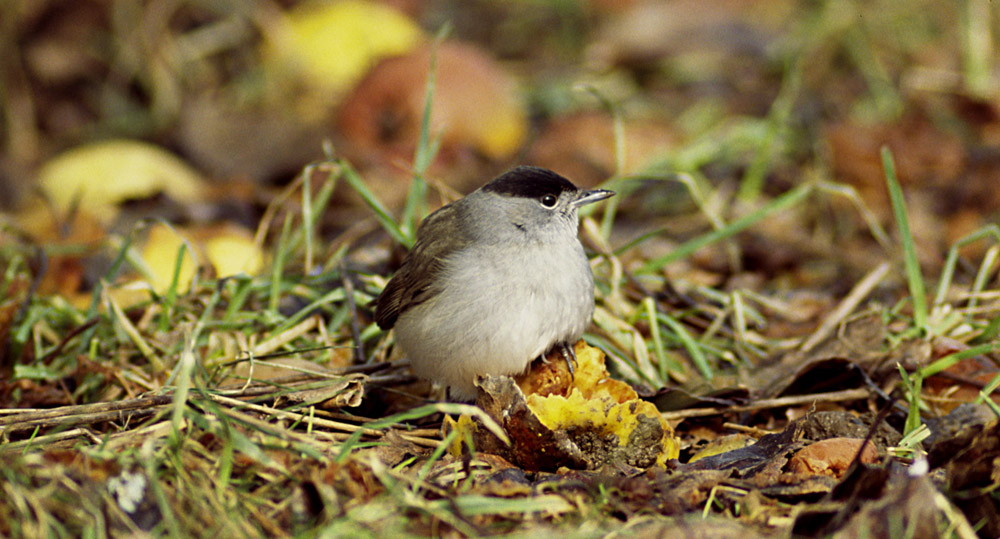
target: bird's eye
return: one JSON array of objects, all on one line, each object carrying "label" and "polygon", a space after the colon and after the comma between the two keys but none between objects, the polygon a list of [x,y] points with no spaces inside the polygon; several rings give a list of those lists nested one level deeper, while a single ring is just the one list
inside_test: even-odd
[{"label": "bird's eye", "polygon": [[543,207],[550,208],[556,207],[557,199],[554,195],[545,195],[541,197],[540,201]]}]

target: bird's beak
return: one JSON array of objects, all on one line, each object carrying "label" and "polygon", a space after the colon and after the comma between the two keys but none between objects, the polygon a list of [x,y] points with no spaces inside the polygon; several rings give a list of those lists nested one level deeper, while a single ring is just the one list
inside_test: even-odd
[{"label": "bird's beak", "polygon": [[605,199],[613,196],[615,192],[608,190],[598,189],[596,190],[582,191],[579,197],[571,204],[575,207],[579,207]]}]

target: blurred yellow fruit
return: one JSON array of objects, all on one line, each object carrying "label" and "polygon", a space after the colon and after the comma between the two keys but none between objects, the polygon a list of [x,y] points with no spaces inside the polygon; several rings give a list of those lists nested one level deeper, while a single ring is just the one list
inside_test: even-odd
[{"label": "blurred yellow fruit", "polygon": [[248,275],[254,275],[258,273],[263,265],[263,254],[255,243],[251,234],[243,229],[234,227],[226,227],[215,231],[204,242],[204,249],[208,260],[214,268],[217,277],[221,278],[244,273]]},{"label": "blurred yellow fruit", "polygon": [[196,259],[206,262],[214,269],[215,276],[219,278],[240,274],[256,275],[263,266],[263,254],[254,241],[251,232],[233,225],[216,226],[194,230],[181,230],[162,224],[156,224],[150,228],[142,253],[142,258],[150,280],[149,284],[156,293],[163,294],[170,288],[179,250],[182,245],[187,245],[178,279],[178,293],[189,291],[197,268]]},{"label": "blurred yellow fruit", "polygon": [[38,173],[40,186],[59,210],[65,212],[75,200],[79,199],[79,209],[106,224],[117,216],[117,204],[125,200],[145,198],[162,193],[179,202],[192,202],[199,199],[203,190],[203,180],[197,172],[177,157],[158,147],[144,142],[129,140],[110,140],[82,146],[69,150],[47,162]]},{"label": "blurred yellow fruit", "polygon": [[145,263],[151,286],[157,294],[163,294],[169,290],[173,281],[178,254],[183,245],[185,249],[182,262],[177,279],[177,290],[180,294],[189,290],[197,268],[190,244],[175,229],[163,224],[155,224],[150,229],[142,253],[142,259]]},{"label": "blurred yellow fruit", "polygon": [[277,73],[295,73],[304,78],[306,83],[320,90],[340,93],[354,85],[380,58],[406,53],[423,39],[423,32],[412,20],[392,7],[363,0],[346,0],[337,2],[307,2],[290,10],[275,29],[264,53],[265,68]]}]

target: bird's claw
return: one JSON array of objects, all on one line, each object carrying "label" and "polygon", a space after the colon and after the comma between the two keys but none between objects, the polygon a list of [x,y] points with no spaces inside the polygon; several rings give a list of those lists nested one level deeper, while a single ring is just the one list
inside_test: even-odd
[{"label": "bird's claw", "polygon": [[577,363],[577,359],[574,348],[569,343],[563,342],[560,346],[563,357],[567,365],[571,380],[575,379],[575,370],[574,363]]}]

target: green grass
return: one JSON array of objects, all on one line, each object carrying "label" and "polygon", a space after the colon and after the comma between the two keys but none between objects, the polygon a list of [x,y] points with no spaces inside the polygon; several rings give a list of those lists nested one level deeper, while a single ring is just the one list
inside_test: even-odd
[{"label": "green grass", "polygon": [[[98,245],[39,245],[0,229],[0,369],[6,405],[38,408],[0,416],[0,536],[105,537],[139,532],[110,487],[135,476],[146,479],[144,514],[156,516],[153,536],[397,536],[571,533],[596,537],[661,509],[633,504],[643,493],[620,483],[533,476],[531,486],[487,482],[504,464],[475,452],[457,430],[440,433],[441,415],[472,414],[503,438],[497,424],[469,405],[427,403],[424,393],[409,396],[406,366],[390,365],[393,338],[372,324],[367,306],[388,278],[347,262],[383,263],[391,245],[412,246],[419,221],[432,210],[431,177],[440,142],[430,126],[430,108],[438,82],[433,76],[426,82],[423,115],[405,205],[389,209],[368,187],[364,173],[329,148],[325,159],[309,165],[265,212],[256,237],[271,255],[264,275],[196,280],[188,293],[178,287],[180,249],[170,289],[137,305],[119,305],[113,292],[127,276],[143,275],[143,264],[135,244],[146,223]],[[802,257],[792,270],[777,269],[756,289],[730,287],[751,272],[741,267],[751,234],[767,232],[771,220],[787,219],[805,239],[834,239],[850,249],[860,245],[904,270],[868,291],[879,303],[857,307],[883,313],[887,335],[878,352],[889,358],[906,344],[952,340],[964,347],[903,370],[894,391],[908,402],[906,450],[911,452],[934,403],[925,398],[926,380],[967,359],[997,355],[1000,318],[993,296],[1000,228],[988,223],[948,247],[932,301],[926,297],[933,269],[920,267],[906,197],[887,148],[880,156],[890,198],[894,238],[853,186],[840,182],[824,159],[822,128],[799,108],[824,99],[823,83],[850,79],[858,93],[828,106],[869,122],[893,121],[913,97],[898,86],[903,62],[919,57],[949,17],[939,17],[941,5],[884,2],[804,5],[790,36],[763,52],[776,80],[759,115],[734,114],[709,96],[673,110],[685,141],[638,171],[625,171],[627,117],[652,105],[642,96],[605,95],[586,85],[613,120],[615,165],[604,184],[620,193],[607,204],[588,209],[583,233],[592,245],[599,310],[584,340],[605,350],[614,376],[652,389],[748,386],[757,365],[782,361],[800,345],[828,311],[795,318],[797,292],[822,293],[826,308],[839,300],[810,269],[865,273],[871,268],[848,268],[839,243],[827,254],[786,246]],[[37,248],[52,256],[100,250],[108,263],[82,304],[36,292],[40,277]],[[325,251],[321,216],[333,211],[335,190],[351,189],[362,198],[381,234]],[[973,91],[986,92],[984,70],[992,54],[984,46],[985,21],[972,18],[985,4],[964,2],[956,56]],[[648,213],[648,229],[627,229],[627,216],[645,190],[680,183],[679,198]],[[721,489],[699,510],[735,519]],[[363,407],[322,407],[327,400],[360,397]],[[980,260],[964,260],[965,248],[987,243]],[[857,310],[845,314],[829,340],[838,339]],[[466,456],[456,458],[446,451],[455,442],[465,443]],[[997,375],[981,391],[983,403],[1000,382]],[[671,88],[670,73],[656,73],[658,84]],[[350,353],[359,342],[366,349],[362,362]],[[677,289],[681,300],[670,299],[667,284]]]}]

